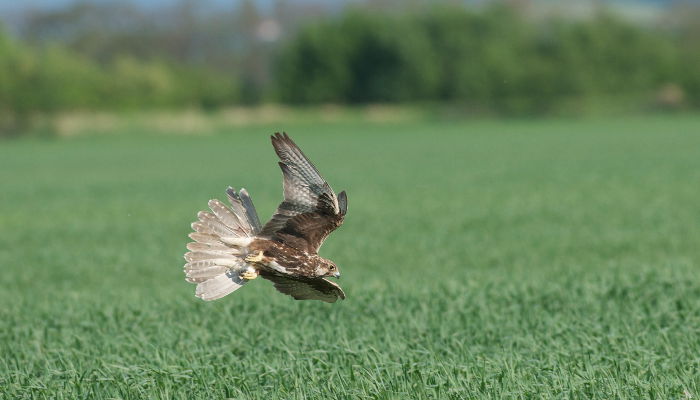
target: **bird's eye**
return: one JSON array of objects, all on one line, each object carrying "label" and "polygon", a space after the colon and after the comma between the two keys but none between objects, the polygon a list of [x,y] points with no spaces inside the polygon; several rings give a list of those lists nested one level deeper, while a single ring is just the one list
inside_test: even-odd
[{"label": "bird's eye", "polygon": [[335,266],[331,265],[333,266],[330,266],[330,270],[335,270]]}]

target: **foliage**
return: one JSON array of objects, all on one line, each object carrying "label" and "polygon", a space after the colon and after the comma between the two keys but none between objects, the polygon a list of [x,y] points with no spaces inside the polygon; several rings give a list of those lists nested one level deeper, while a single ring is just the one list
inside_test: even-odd
[{"label": "foliage", "polygon": [[441,8],[420,14],[377,15],[354,12],[308,27],[287,44],[277,65],[280,99],[291,103],[333,101],[338,102],[435,101],[463,102],[481,108],[516,114],[550,112],[561,102],[586,96],[628,94],[650,98],[664,84],[675,83],[692,92],[694,82],[680,72],[682,50],[672,38],[604,14],[591,19],[576,21],[558,19],[532,21],[516,15],[511,8],[496,7],[480,12],[472,12],[462,8]]},{"label": "foliage", "polygon": [[0,33],[0,132],[19,131],[38,114],[77,109],[87,110],[198,107],[210,109],[233,104],[281,101],[289,104],[448,103],[464,108],[513,115],[533,115],[577,111],[619,103],[630,104],[632,109],[700,107],[700,32],[697,28],[697,7],[672,18],[676,23],[662,29],[635,24],[602,12],[590,18],[528,17],[510,5],[475,8],[436,6],[403,12],[379,11],[362,5],[309,22],[297,16],[281,4],[266,16],[247,0],[227,12],[197,12],[192,2],[182,2],[158,16],[159,24],[152,24],[152,11],[122,3],[77,4],[61,11],[30,14],[18,39]]},{"label": "foliage", "polygon": [[395,102],[430,97],[438,79],[438,72],[431,60],[432,56],[428,41],[410,26],[383,16],[352,12],[338,22],[329,22],[313,25],[299,34],[282,55],[278,65],[279,94],[283,100],[293,103],[335,102],[346,103]]},{"label": "foliage", "polygon": [[126,109],[164,107],[203,107],[208,108],[237,101],[237,89],[232,77],[200,68],[180,66],[164,62],[139,60],[129,56],[114,57],[109,63],[101,63],[56,45],[40,47],[28,46],[0,34],[0,135],[24,129],[34,114],[70,110]]},{"label": "foliage", "polygon": [[[222,197],[226,185],[245,186],[252,194],[262,218],[269,216],[281,197],[280,173],[267,138],[273,126],[248,127],[222,135],[168,137],[130,134],[51,141],[19,140],[0,145],[0,181],[2,185],[0,274],[0,398],[179,399],[462,399],[466,398],[683,399],[700,394],[700,273],[699,185],[700,141],[697,115],[574,122],[557,120],[451,123],[358,124],[354,123],[286,126],[335,188],[349,192],[350,210],[345,224],[323,246],[321,253],[339,264],[348,298],[340,303],[295,302],[259,279],[230,296],[210,304],[196,299],[181,273],[189,224],[210,197]],[[207,163],[193,161],[193,154],[206,155]]]}]

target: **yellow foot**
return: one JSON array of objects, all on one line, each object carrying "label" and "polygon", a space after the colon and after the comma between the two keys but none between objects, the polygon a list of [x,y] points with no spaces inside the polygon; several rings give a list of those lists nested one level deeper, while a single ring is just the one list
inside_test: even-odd
[{"label": "yellow foot", "polygon": [[262,261],[263,259],[263,250],[259,251],[257,255],[250,255],[246,256],[245,261],[251,263],[257,263]]},{"label": "yellow foot", "polygon": [[258,274],[256,270],[252,268],[248,268],[243,272],[240,275],[241,278],[245,280],[251,280],[257,278]]}]

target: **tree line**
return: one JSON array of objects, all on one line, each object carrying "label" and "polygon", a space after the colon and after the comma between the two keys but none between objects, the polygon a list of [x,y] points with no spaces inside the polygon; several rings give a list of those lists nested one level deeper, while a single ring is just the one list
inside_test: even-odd
[{"label": "tree line", "polygon": [[[292,29],[283,24],[279,41],[274,35],[278,19],[261,16],[250,8],[242,10],[244,19],[193,20],[178,13],[168,29],[150,30],[129,25],[126,32],[95,25],[95,17],[83,13],[59,26],[56,18],[35,18],[32,34],[12,35],[0,32],[0,119],[7,125],[18,124],[33,114],[70,110],[113,110],[151,108],[199,107],[206,109],[265,101],[299,104],[337,103],[342,104],[422,102],[455,103],[477,110],[507,114],[542,114],[580,105],[591,99],[680,107],[700,107],[700,33],[695,23],[678,23],[659,28],[632,23],[603,12],[591,18],[526,18],[510,7],[499,6],[476,10],[459,7],[435,7],[419,12],[379,12],[360,7],[300,23]],[[125,21],[138,21],[131,9],[122,16]],[[104,12],[105,21],[115,19],[114,10]],[[263,22],[272,33],[259,33]],[[236,26],[227,31],[227,21]],[[178,36],[187,46],[177,44]]]},{"label": "tree line", "polygon": [[684,103],[700,107],[700,41],[679,33],[639,26],[605,13],[583,20],[554,19],[534,21],[523,18],[506,8],[493,8],[481,13],[462,9],[444,9],[426,13],[390,17],[356,12],[306,27],[282,50],[276,74],[279,99],[291,103],[353,103],[421,101],[456,102],[498,112],[520,114],[555,112],[561,105],[589,99],[617,98],[621,100],[650,99],[672,106]]}]

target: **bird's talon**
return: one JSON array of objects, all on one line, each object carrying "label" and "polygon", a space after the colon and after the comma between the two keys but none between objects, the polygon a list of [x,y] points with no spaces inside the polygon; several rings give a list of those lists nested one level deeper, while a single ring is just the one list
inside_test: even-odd
[{"label": "bird's talon", "polygon": [[246,262],[253,263],[261,262],[263,259],[263,250],[259,251],[257,255],[249,255],[245,257]]},{"label": "bird's talon", "polygon": [[245,280],[251,280],[257,278],[258,274],[255,270],[251,268],[246,270],[240,274],[240,277]]}]

